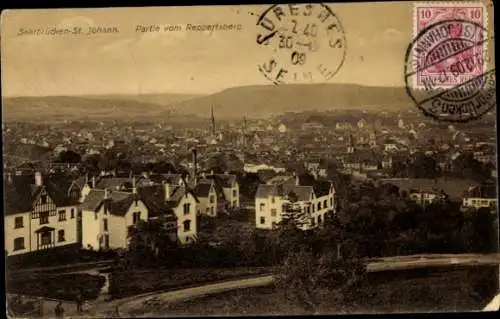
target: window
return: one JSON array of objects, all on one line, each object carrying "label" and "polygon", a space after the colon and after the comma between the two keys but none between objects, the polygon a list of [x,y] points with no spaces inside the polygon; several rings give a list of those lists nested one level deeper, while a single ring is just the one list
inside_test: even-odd
[{"label": "window", "polygon": [[214,195],[210,195],[209,200],[211,204],[212,202],[212,205],[215,201],[215,196]]},{"label": "window", "polygon": [[473,199],[472,202],[473,206],[474,205],[476,204],[476,200]]},{"label": "window", "polygon": [[133,215],[133,224],[137,224],[140,219],[141,212],[134,212]]},{"label": "window", "polygon": [[210,210],[210,208],[208,206],[206,209],[207,214]]},{"label": "window", "polygon": [[71,210],[71,219],[75,218],[75,213],[74,215],[75,211],[73,207]]},{"label": "window", "polygon": [[188,215],[190,212],[190,203],[185,203],[183,206],[184,211],[184,215]]},{"label": "window", "polygon": [[40,196],[41,200],[41,204],[43,205],[47,204],[47,196],[48,195],[44,194]]},{"label": "window", "polygon": [[187,220],[183,222],[184,233],[185,232],[186,232],[190,231],[191,227],[191,220]]},{"label": "window", "polygon": [[17,217],[15,217],[15,226],[16,230],[18,228],[23,228],[23,217],[21,216]]},{"label": "window", "polygon": [[265,224],[265,217],[260,217],[260,224]]},{"label": "window", "polygon": [[59,230],[58,233],[58,242],[64,242],[65,240],[65,231],[63,230]]},{"label": "window", "polygon": [[19,237],[14,239],[14,251],[18,250],[22,250],[25,249],[24,242],[24,237]]},{"label": "window", "polygon": [[318,211],[321,210],[321,202],[318,202],[317,205],[317,209]]},{"label": "window", "polygon": [[271,201],[274,205],[275,201],[275,197],[273,197],[275,196],[271,197]]},{"label": "window", "polygon": [[43,212],[41,212],[40,214],[39,221],[40,219],[40,224],[45,224],[49,223],[49,212],[47,211]]},{"label": "window", "polygon": [[316,212],[315,211],[315,205],[314,204],[310,205],[312,206],[312,213]]},{"label": "window", "polygon": [[272,217],[276,217],[277,211],[276,209],[271,209],[271,215]]},{"label": "window", "polygon": [[213,216],[214,213],[214,207],[210,207],[210,211]]},{"label": "window", "polygon": [[330,205],[333,206],[333,197],[331,197],[330,200]]},{"label": "window", "polygon": [[43,234],[42,232],[41,239],[41,244],[44,245],[50,245],[51,243],[51,232],[44,232]]},{"label": "window", "polygon": [[237,191],[235,188],[233,191],[233,197],[237,197]]},{"label": "window", "polygon": [[265,208],[265,205],[266,204],[262,203],[260,204],[260,208],[259,208],[261,212],[263,212]]},{"label": "window", "polygon": [[108,231],[108,221],[107,219],[103,219],[103,227],[104,231]]},{"label": "window", "polygon": [[328,204],[327,200],[324,200],[323,205],[324,210],[326,207],[327,209]]},{"label": "window", "polygon": [[318,224],[321,224],[322,222],[322,217],[320,214],[318,217]]},{"label": "window", "polygon": [[59,210],[59,221],[66,221],[66,214],[65,210],[61,210],[60,212]]},{"label": "window", "polygon": [[311,225],[314,226],[315,226],[316,222],[315,224],[315,220],[316,219],[312,218],[310,220]]}]

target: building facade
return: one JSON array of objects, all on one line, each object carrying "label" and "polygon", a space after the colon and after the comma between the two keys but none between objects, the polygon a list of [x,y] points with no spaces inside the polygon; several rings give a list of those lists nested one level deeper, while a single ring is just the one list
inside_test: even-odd
[{"label": "building facade", "polygon": [[58,186],[51,182],[45,184],[41,173],[37,172],[34,177],[34,183],[25,180],[18,182],[6,183],[5,198],[4,227],[5,247],[7,255],[15,255],[54,248],[78,243],[77,228],[77,218],[79,194],[79,190],[70,184]]},{"label": "building facade", "polygon": [[336,213],[334,196],[335,192],[332,184],[327,181],[315,180],[313,185],[300,185],[299,181],[294,179],[295,183],[289,181],[278,184],[262,184],[258,187],[255,200],[255,207],[256,211],[255,218],[256,227],[262,229],[274,229],[285,218],[290,215],[300,222],[302,229],[309,229],[314,228],[323,223],[328,214],[334,214]]}]

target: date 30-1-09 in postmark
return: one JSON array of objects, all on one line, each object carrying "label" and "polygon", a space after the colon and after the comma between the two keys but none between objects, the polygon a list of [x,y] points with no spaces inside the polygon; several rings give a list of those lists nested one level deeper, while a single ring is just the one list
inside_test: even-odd
[{"label": "date 30-1-09 in postmark", "polygon": [[489,61],[487,48],[489,43],[486,6],[481,2],[462,2],[442,3],[431,2],[415,4],[413,11],[413,25],[414,39],[406,51],[405,70],[405,80],[408,93],[423,113],[439,120],[454,122],[465,122],[479,117],[491,109],[496,102],[494,68],[488,69]]},{"label": "date 30-1-09 in postmark", "polygon": [[326,4],[284,4],[271,6],[260,15],[257,22],[257,34],[256,39],[257,45],[269,53],[269,58],[258,65],[258,71],[274,84],[289,83],[309,83],[326,82],[333,78],[343,65],[346,52],[346,42],[344,30],[339,18]]}]

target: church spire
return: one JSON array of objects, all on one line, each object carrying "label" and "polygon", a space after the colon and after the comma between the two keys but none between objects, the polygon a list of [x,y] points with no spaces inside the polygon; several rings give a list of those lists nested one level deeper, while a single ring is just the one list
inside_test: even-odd
[{"label": "church spire", "polygon": [[212,133],[214,137],[216,134],[215,124],[215,120],[213,106],[211,103],[211,119]]}]

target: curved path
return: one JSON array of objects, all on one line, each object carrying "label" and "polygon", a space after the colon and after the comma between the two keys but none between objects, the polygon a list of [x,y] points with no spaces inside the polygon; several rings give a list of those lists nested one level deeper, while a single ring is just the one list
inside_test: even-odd
[{"label": "curved path", "polygon": [[257,277],[235,280],[221,282],[203,285],[195,287],[166,292],[157,292],[144,294],[111,301],[93,308],[89,310],[89,314],[100,317],[111,315],[114,311],[118,305],[121,315],[127,314],[130,310],[139,308],[146,302],[153,302],[167,303],[183,301],[218,293],[245,288],[260,287],[270,285],[273,281],[273,276],[267,275]]},{"label": "curved path", "polygon": [[[273,282],[273,276],[268,275],[249,278],[202,285],[197,287],[189,288],[166,292],[155,292],[133,296],[108,302],[103,305],[97,306],[91,310],[91,313],[99,316],[108,315],[115,311],[117,305],[121,314],[127,314],[129,310],[140,308],[145,302],[163,303],[183,301],[211,294],[251,287],[267,286]],[[375,261],[367,263],[367,272],[376,272],[394,270],[411,269],[427,267],[468,266],[491,265],[496,265],[500,264],[500,254],[479,255],[477,254],[466,254],[456,255],[451,254],[447,255],[424,255],[402,256],[380,258]]]},{"label": "curved path", "polygon": [[[98,299],[90,304],[90,308],[85,314],[81,316],[87,318],[91,316],[103,317],[112,314],[118,306],[121,315],[125,315],[129,310],[140,308],[143,303],[148,302],[157,302],[161,303],[182,301],[212,294],[245,288],[264,286],[271,284],[274,281],[271,275],[261,275],[256,277],[224,281],[171,291],[159,291],[147,293],[110,301],[105,301],[102,296]],[[486,255],[478,254],[465,254],[455,255],[450,254],[446,255],[424,255],[402,256],[379,258],[373,259],[367,263],[367,272],[373,272],[431,267],[464,266],[495,265],[500,264],[500,254],[490,254]],[[65,312],[66,316],[76,318],[76,307],[74,303],[64,302]],[[52,312],[58,301],[49,301],[47,300],[44,307],[46,311]],[[493,308],[495,300],[498,304],[498,296],[492,303]],[[95,267],[92,271],[96,271]]]}]

